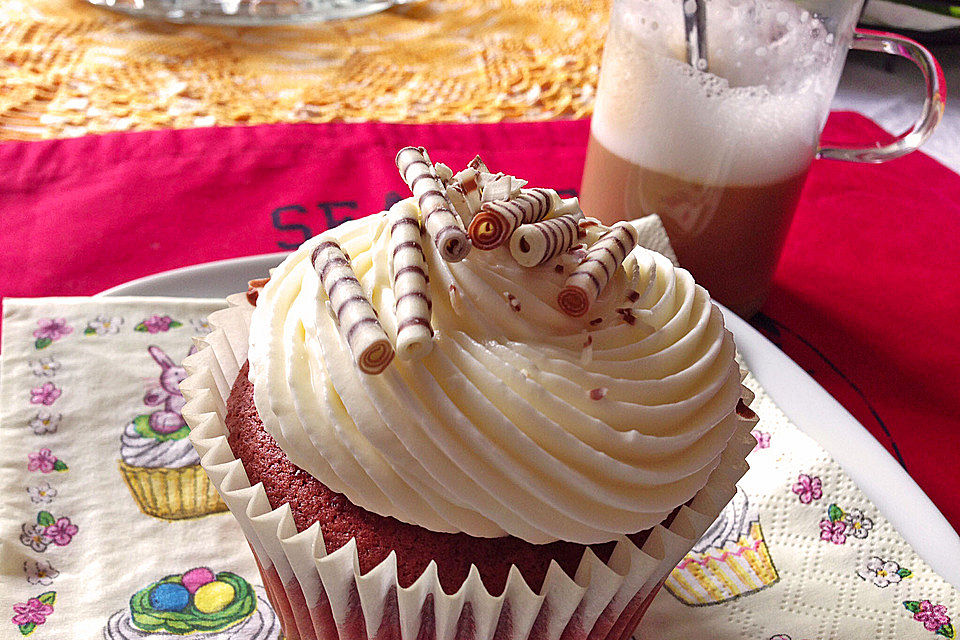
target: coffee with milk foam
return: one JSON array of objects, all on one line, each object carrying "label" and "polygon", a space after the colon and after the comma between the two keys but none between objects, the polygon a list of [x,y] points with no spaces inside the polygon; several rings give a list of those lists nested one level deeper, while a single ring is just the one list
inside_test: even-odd
[{"label": "coffee with milk foam", "polygon": [[581,195],[585,212],[608,222],[651,214],[660,214],[681,263],[719,300],[746,316],[757,310],[764,297],[818,141],[843,59],[832,32],[816,17],[788,1],[711,0],[707,4],[707,61],[693,66],[687,63],[682,8],[673,0],[625,0],[614,5],[594,114]]},{"label": "coffee with milk foam", "polygon": [[676,1],[633,1],[616,6],[604,55],[604,68],[591,130],[598,142],[621,158],[653,170],[707,184],[747,186],[774,182],[803,171],[815,152],[817,139],[826,115],[839,68],[832,35],[819,20],[790,2],[738,2],[734,0],[712,0],[707,3],[708,71],[700,71],[685,63],[683,16]]}]

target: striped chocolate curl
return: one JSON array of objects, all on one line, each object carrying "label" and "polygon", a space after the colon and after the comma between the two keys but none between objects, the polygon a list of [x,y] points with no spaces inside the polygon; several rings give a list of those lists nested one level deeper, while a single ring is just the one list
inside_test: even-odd
[{"label": "striped chocolate curl", "polygon": [[430,323],[432,303],[430,298],[426,260],[421,244],[420,225],[416,206],[410,198],[394,204],[387,213],[390,230],[390,254],[392,262],[392,279],[397,325],[397,353],[403,359],[419,358],[428,354],[432,347],[433,330]]},{"label": "striped chocolate curl", "polygon": [[627,222],[620,222],[615,225],[589,249],[585,257],[566,280],[564,286],[559,293],[557,301],[560,309],[569,315],[576,317],[583,315],[596,300],[617,269],[638,242],[638,233],[635,227]]},{"label": "striped chocolate curl", "polygon": [[405,147],[397,153],[396,164],[401,176],[417,199],[421,211],[424,217],[424,226],[434,242],[442,258],[450,262],[458,262],[466,256],[470,249],[470,244],[462,225],[451,209],[445,194],[446,190],[437,177],[434,168],[423,148]]},{"label": "striped chocolate curl", "polygon": [[[340,331],[361,371],[370,374],[379,374],[389,365],[394,356],[394,350],[378,319],[375,311],[365,295],[349,261],[338,244],[333,241],[323,241],[314,249],[311,259],[326,292]],[[323,308],[318,305],[318,314]]]},{"label": "striped chocolate curl", "polygon": [[505,243],[521,224],[540,222],[552,211],[559,199],[555,192],[546,188],[522,189],[519,194],[511,199],[485,202],[469,225],[469,235],[473,245],[482,250],[491,250]]},{"label": "striped chocolate curl", "polygon": [[532,224],[522,224],[512,235],[510,241],[510,251],[515,260],[523,267],[532,267],[542,264],[554,257],[569,250],[579,239],[579,232],[578,221],[584,218],[582,213],[564,215]]}]

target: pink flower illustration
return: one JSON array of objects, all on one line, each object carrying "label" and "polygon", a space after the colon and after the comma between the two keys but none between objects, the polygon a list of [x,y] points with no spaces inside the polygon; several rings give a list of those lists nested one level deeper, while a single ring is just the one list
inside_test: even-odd
[{"label": "pink flower illustration", "polygon": [[55,341],[73,332],[73,328],[69,326],[64,318],[58,318],[56,319],[48,318],[38,320],[38,328],[33,334],[37,339]]},{"label": "pink flower illustration", "polygon": [[70,543],[71,539],[78,531],[78,526],[71,523],[69,518],[65,517],[61,517],[52,524],[46,527],[45,533],[46,537],[50,538],[55,545],[60,546],[65,546]]},{"label": "pink flower illustration", "polygon": [[42,448],[38,452],[28,454],[28,471],[39,471],[43,473],[49,473],[55,470],[57,460],[56,456],[53,456],[50,449],[46,448]]},{"label": "pink flower illustration", "polygon": [[769,448],[770,444],[770,435],[769,433],[754,429],[751,433],[757,441],[757,449],[764,449]]},{"label": "pink flower illustration", "polygon": [[47,617],[53,613],[54,609],[51,605],[43,603],[37,598],[29,598],[26,603],[22,603],[14,604],[13,608],[16,614],[12,619],[13,623],[17,625],[22,625],[31,624],[40,625],[45,623]]},{"label": "pink flower illustration", "polygon": [[823,496],[822,487],[822,483],[819,477],[801,473],[798,477],[798,481],[792,486],[792,492],[798,495],[800,502],[804,504],[808,504],[814,500],[818,500]]},{"label": "pink flower illustration", "polygon": [[168,315],[161,316],[153,315],[143,321],[143,325],[146,331],[152,334],[168,331],[173,323],[173,319]]},{"label": "pink flower illustration", "polygon": [[943,605],[934,605],[928,600],[924,600],[919,603],[919,610],[914,615],[915,620],[923,623],[925,628],[929,631],[936,631],[941,627],[950,623],[950,619],[947,613],[947,608]]},{"label": "pink flower illustration", "polygon": [[31,389],[31,393],[30,404],[36,404],[51,405],[62,395],[62,390],[54,385],[53,383],[48,381],[39,387],[35,387]]},{"label": "pink flower illustration", "polygon": [[833,521],[828,518],[825,518],[820,521],[820,536],[821,540],[832,542],[839,545],[846,543],[846,524],[842,521]]}]

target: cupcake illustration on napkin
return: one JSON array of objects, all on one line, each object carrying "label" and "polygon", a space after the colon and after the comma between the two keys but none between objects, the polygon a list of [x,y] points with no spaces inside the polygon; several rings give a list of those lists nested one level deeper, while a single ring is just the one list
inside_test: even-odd
[{"label": "cupcake illustration on napkin", "polygon": [[227,510],[199,464],[199,457],[188,439],[189,429],[180,413],[185,402],[178,385],[186,376],[185,371],[157,346],[149,346],[148,351],[161,370],[157,383],[148,390],[144,397],[144,405],[157,408],[151,412],[138,415],[126,425],[121,438],[121,458],[119,468],[140,510],[147,515],[170,520],[194,518]]},{"label": "cupcake illustration on napkin", "polygon": [[770,555],[761,529],[758,510],[752,505],[743,489],[738,486],[736,494],[717,519],[672,572],[664,584],[669,592],[688,605],[706,605],[719,603],[750,594],[773,584],[780,579]]}]

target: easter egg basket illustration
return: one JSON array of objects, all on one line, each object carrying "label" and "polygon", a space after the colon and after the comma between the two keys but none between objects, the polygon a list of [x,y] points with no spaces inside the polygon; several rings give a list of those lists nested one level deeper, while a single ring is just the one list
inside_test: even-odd
[{"label": "easter egg basket illustration", "polygon": [[282,637],[279,620],[265,598],[261,587],[255,587],[237,574],[227,571],[214,572],[207,567],[198,567],[180,574],[168,575],[144,587],[131,596],[128,607],[115,612],[108,620],[102,635],[108,640],[153,639],[185,637],[214,640],[241,638],[248,640],[277,640]]}]

